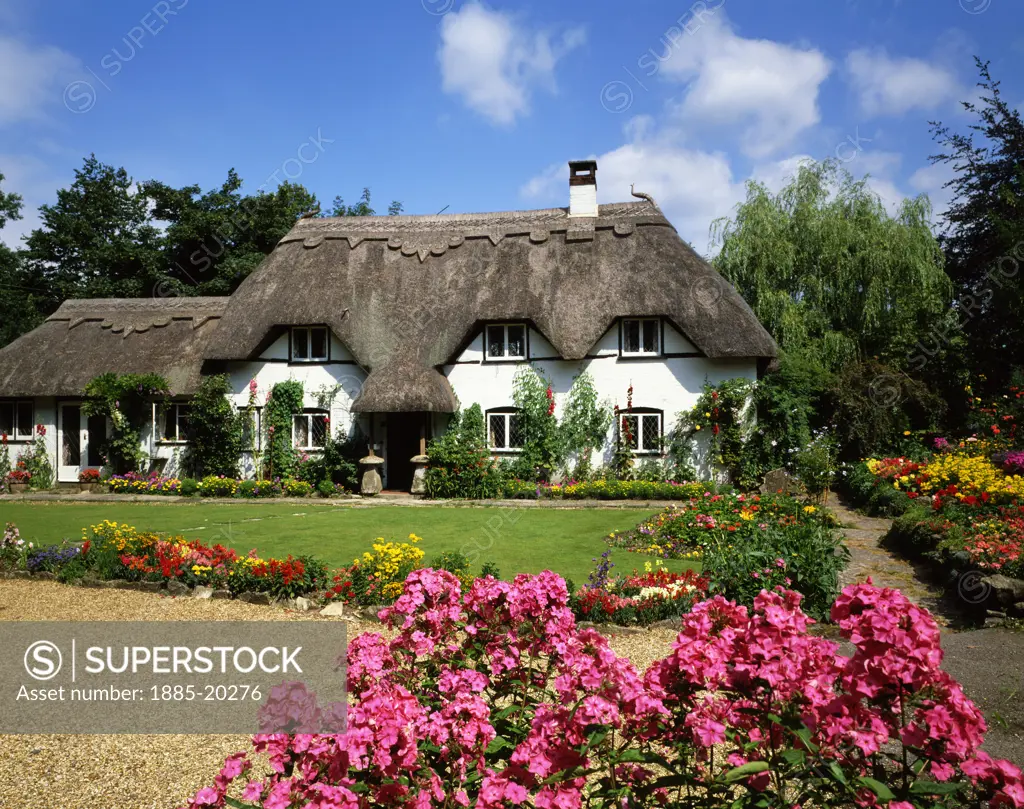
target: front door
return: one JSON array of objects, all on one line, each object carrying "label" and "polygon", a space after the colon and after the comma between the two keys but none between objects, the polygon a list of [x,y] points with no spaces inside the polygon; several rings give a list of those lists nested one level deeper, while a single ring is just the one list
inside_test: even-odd
[{"label": "front door", "polygon": [[76,482],[81,471],[86,468],[100,468],[104,462],[102,452],[107,436],[107,421],[105,416],[85,416],[80,403],[60,403],[59,408],[58,433],[58,458],[57,481],[62,482]]},{"label": "front door", "polygon": [[424,413],[391,413],[387,415],[386,430],[386,465],[387,489],[394,491],[410,491],[415,465],[411,462],[412,458],[420,453],[420,440],[424,426]]},{"label": "front door", "polygon": [[80,403],[61,403],[59,407],[58,434],[58,458],[57,481],[62,482],[74,482],[78,480],[78,476],[83,467],[83,452],[86,434],[82,422],[83,415]]}]

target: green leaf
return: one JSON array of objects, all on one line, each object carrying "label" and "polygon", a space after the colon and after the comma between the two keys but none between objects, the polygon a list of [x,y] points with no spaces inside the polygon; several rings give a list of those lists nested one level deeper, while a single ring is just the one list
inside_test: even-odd
[{"label": "green leaf", "polygon": [[890,790],[888,786],[880,781],[869,777],[864,776],[857,779],[857,783],[870,789],[880,800],[887,801],[891,801],[896,798],[895,794]]},{"label": "green leaf", "polygon": [[727,783],[733,783],[754,774],[768,770],[769,766],[767,762],[763,761],[757,761],[744,764],[725,773],[723,780]]},{"label": "green leaf", "polygon": [[225,802],[227,806],[232,807],[232,809],[260,809],[255,805],[241,802],[233,798],[225,796]]},{"label": "green leaf", "polygon": [[617,763],[642,762],[647,762],[651,759],[638,749],[627,749],[616,759]]},{"label": "green leaf", "polygon": [[910,786],[910,792],[914,794],[931,795],[946,795],[951,794],[964,788],[965,783],[926,781],[918,781]]},{"label": "green leaf", "polygon": [[847,777],[842,769],[836,762],[833,761],[829,763],[829,768],[833,776],[842,784],[847,785],[848,783]]},{"label": "green leaf", "polygon": [[488,746],[486,750],[486,754],[495,754],[506,748],[513,747],[514,745],[502,736],[496,736]]},{"label": "green leaf", "polygon": [[793,766],[801,766],[806,761],[806,754],[803,750],[791,749],[787,749],[780,754],[780,757],[789,764]]}]

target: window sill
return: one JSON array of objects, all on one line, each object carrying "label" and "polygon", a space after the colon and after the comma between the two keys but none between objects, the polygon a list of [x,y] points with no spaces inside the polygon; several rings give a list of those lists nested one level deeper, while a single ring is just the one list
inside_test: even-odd
[{"label": "window sill", "polygon": [[326,363],[330,361],[328,357],[322,357],[320,358],[310,358],[306,359],[290,358],[289,361],[290,364],[304,365],[309,364]]},{"label": "window sill", "polygon": [[622,359],[659,359],[664,357],[663,353],[659,352],[638,352],[634,353],[628,352],[620,352],[619,357]]},{"label": "window sill", "polygon": [[496,448],[491,447],[489,450],[492,454],[501,455],[517,455],[522,453],[522,448],[510,448],[506,449]]},{"label": "window sill", "polygon": [[303,447],[293,446],[292,450],[307,453],[321,453],[324,451],[324,447]]},{"label": "window sill", "polygon": [[503,363],[507,364],[522,363],[527,361],[527,359],[524,355],[523,357],[485,357],[482,362],[485,364],[496,364]]},{"label": "window sill", "polygon": [[160,439],[156,441],[157,446],[181,446],[185,445],[189,442],[186,440]]}]

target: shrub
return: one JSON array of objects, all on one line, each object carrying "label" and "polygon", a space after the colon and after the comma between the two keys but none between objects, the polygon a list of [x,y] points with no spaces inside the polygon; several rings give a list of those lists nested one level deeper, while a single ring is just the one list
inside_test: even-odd
[{"label": "shrub", "polygon": [[282,482],[282,489],[285,495],[292,497],[306,497],[313,493],[313,486],[308,482],[295,479],[288,479]]},{"label": "shrub", "polygon": [[329,498],[335,495],[335,485],[329,479],[323,479],[317,485],[317,492],[322,497]]},{"label": "shrub", "polygon": [[954,679],[941,669],[940,633],[932,616],[897,592],[859,584],[843,592],[830,613],[854,651],[851,657],[840,656],[838,643],[810,635],[798,594],[786,591],[758,594],[751,611],[719,597],[700,603],[684,619],[671,652],[641,675],[630,660],[618,657],[602,634],[575,626],[564,581],[549,572],[505,582],[480,578],[464,596],[455,577],[444,571],[418,570],[406,579],[404,595],[380,616],[398,634],[390,641],[378,634],[359,635],[348,646],[346,674],[350,701],[346,733],[320,735],[315,700],[303,711],[297,734],[258,734],[253,740],[262,775],[245,752],[231,755],[212,785],[201,789],[188,806],[240,806],[415,806],[593,808],[850,806],[931,809],[949,806],[1024,806],[1021,770],[982,751],[985,721]]},{"label": "shrub", "polygon": [[231,497],[235,495],[238,489],[239,481],[231,478],[216,476],[206,476],[198,482],[197,490],[199,495],[203,497]]},{"label": "shrub", "polygon": [[499,495],[505,477],[501,468],[490,456],[487,444],[482,412],[479,405],[473,405],[464,412],[454,414],[446,434],[429,442],[427,453],[430,460],[425,475],[426,492],[429,498],[478,499],[492,498]]},{"label": "shrub", "polygon": [[266,460],[268,464],[267,477],[284,478],[291,476],[294,472],[296,457],[292,444],[292,430],[293,416],[302,411],[304,404],[304,391],[303,384],[295,379],[274,384],[265,406],[264,415],[267,434],[267,453]]},{"label": "shrub", "polygon": [[806,445],[798,449],[794,455],[793,466],[797,476],[806,489],[807,493],[819,502],[825,500],[835,481],[837,470],[837,448],[834,440],[826,431],[818,431]]},{"label": "shrub", "polygon": [[278,496],[281,492],[281,488],[276,482],[265,480],[244,480],[239,482],[236,490],[236,494],[244,498],[265,498]]},{"label": "shrub", "polygon": [[179,495],[188,497],[196,495],[199,490],[199,482],[192,478],[186,478],[181,480],[179,490]]},{"label": "shrub", "polygon": [[118,374],[110,372],[93,378],[84,386],[83,412],[89,416],[103,416],[109,419],[111,426],[111,434],[102,448],[108,466],[117,474],[139,471],[145,460],[146,454],[141,441],[142,430],[152,419],[152,403],[155,398],[165,402],[169,394],[169,384],[165,378],[156,374]]},{"label": "shrub", "polygon": [[495,563],[489,561],[481,564],[481,577],[492,577],[496,579],[500,579],[500,571],[498,567]]},{"label": "shrub", "polygon": [[707,546],[702,556],[702,572],[709,581],[709,592],[720,594],[741,604],[751,605],[763,589],[771,590],[780,586],[802,593],[805,611],[815,619],[827,617],[829,606],[840,591],[839,575],[848,562],[849,552],[838,533],[820,524],[801,524],[786,526],[767,524],[765,528],[756,530],[734,539],[718,538]]},{"label": "shrub", "polygon": [[242,419],[247,417],[236,412],[227,396],[232,392],[228,377],[222,374],[204,377],[190,403],[186,445],[183,459],[184,467],[189,475],[197,477],[213,475],[234,478],[238,476],[239,457],[242,451]]},{"label": "shrub", "polygon": [[24,540],[15,524],[8,522],[5,527],[4,533],[0,545],[0,570],[10,571],[17,570],[22,570],[26,568],[26,555],[32,549],[32,545]]},{"label": "shrub", "polygon": [[358,603],[372,605],[394,602],[402,593],[402,584],[410,573],[417,568],[425,555],[417,545],[421,538],[411,533],[407,542],[386,541],[379,537],[372,545],[372,549],[355,560],[349,571],[352,592]]}]

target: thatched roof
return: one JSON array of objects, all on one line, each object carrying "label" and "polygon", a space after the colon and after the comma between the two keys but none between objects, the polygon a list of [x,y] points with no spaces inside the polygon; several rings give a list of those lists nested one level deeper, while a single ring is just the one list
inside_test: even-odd
[{"label": "thatched roof", "polygon": [[234,292],[207,353],[210,360],[252,359],[287,324],[327,324],[370,373],[353,409],[368,412],[455,409],[455,400],[437,367],[451,361],[483,321],[521,320],[533,323],[566,359],[582,359],[620,316],[667,316],[707,357],[775,357],[776,345],[738,293],[681,239],[657,206],[645,201],[601,206],[597,218],[571,218],[565,208],[470,215],[318,218],[301,219],[255,272]]},{"label": "thatched roof", "polygon": [[205,345],[217,326],[228,300],[224,297],[68,300],[40,326],[0,350],[0,394],[7,396],[77,396],[91,379],[105,372],[132,373],[158,373],[166,378],[174,394],[190,394],[198,387]]}]

